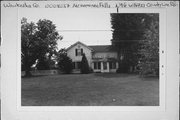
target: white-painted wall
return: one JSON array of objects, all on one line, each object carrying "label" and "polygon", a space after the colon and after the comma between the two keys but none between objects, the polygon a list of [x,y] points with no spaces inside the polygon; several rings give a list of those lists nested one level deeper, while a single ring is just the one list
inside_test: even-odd
[{"label": "white-painted wall", "polygon": [[115,52],[98,52],[93,54],[93,58],[117,58],[117,53]]},{"label": "white-painted wall", "polygon": [[82,56],[76,56],[75,51],[75,50],[80,48],[81,49],[82,48],[83,49],[83,53],[85,53],[87,59],[89,64],[89,66],[91,66],[92,56],[91,50],[89,49],[85,46],[81,44],[77,44],[77,45],[72,47],[72,48],[67,51],[68,58],[69,56],[71,58],[73,62],[78,62],[79,60],[79,63],[82,59]]}]

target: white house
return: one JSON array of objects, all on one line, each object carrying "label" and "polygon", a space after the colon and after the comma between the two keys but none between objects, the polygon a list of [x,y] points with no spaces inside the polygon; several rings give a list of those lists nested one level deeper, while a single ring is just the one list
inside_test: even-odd
[{"label": "white house", "polygon": [[104,45],[88,46],[84,44],[83,43],[79,41],[67,48],[67,55],[72,59],[74,68],[74,72],[79,72],[80,70],[80,63],[82,59],[82,53],[84,53],[85,54],[88,61],[89,65],[93,70],[95,72],[116,72],[116,70],[118,67],[117,56],[117,52],[113,51],[110,49],[110,45]]}]

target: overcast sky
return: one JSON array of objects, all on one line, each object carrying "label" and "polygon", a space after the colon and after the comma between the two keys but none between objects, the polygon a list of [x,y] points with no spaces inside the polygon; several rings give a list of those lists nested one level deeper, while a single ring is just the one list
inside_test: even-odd
[{"label": "overcast sky", "polygon": [[19,19],[23,18],[21,17],[25,17],[27,18],[29,23],[31,21],[36,22],[40,19],[48,19],[52,21],[57,27],[58,32],[59,30],[59,34],[63,36],[63,40],[59,41],[58,44],[58,48],[66,48],[78,41],[80,41],[87,45],[109,45],[111,44],[110,40],[112,39],[111,25],[110,20],[110,13],[112,13],[116,11],[115,9],[84,9],[80,8],[82,9],[28,9],[20,10],[19,13]]}]

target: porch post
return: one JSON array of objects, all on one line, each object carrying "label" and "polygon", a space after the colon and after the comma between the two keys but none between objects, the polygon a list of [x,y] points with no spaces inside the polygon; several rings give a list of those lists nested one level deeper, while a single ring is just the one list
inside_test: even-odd
[{"label": "porch post", "polygon": [[118,69],[118,66],[119,68],[118,62],[116,62],[116,69]]},{"label": "porch post", "polygon": [[109,62],[107,62],[107,72],[111,71],[109,69]]},{"label": "porch post", "polygon": [[94,62],[92,62],[91,67],[94,71]]},{"label": "porch post", "polygon": [[105,72],[102,70],[104,69],[103,66],[103,62],[101,62],[101,72]]}]

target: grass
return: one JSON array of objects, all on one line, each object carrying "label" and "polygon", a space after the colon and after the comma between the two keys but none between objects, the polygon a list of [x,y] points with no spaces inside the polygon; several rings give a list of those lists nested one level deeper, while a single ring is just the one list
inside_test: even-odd
[{"label": "grass", "polygon": [[159,105],[159,83],[158,78],[150,77],[152,78],[140,78],[136,75],[120,74],[112,74],[95,73],[91,74],[69,74],[67,75],[63,74],[59,75],[43,76],[28,78],[22,78],[22,105],[25,106],[155,106]]}]

